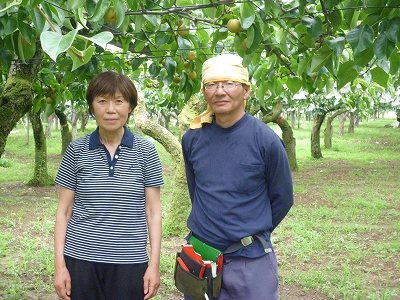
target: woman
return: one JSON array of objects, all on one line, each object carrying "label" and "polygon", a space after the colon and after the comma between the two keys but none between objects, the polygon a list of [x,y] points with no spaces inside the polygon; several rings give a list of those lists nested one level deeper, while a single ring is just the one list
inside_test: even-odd
[{"label": "woman", "polygon": [[[160,187],[163,183],[161,164],[155,148],[150,142],[135,135],[127,129],[126,124],[130,115],[137,104],[137,91],[131,80],[126,76],[107,71],[96,76],[89,85],[86,97],[90,112],[96,120],[98,127],[94,132],[70,144],[64,155],[55,181],[59,186],[59,203],[56,216],[55,231],[55,273],[54,284],[58,296],[64,299],[96,299],[149,299],[156,295],[160,282],[159,268],[161,237],[161,220]],[[150,242],[150,261],[147,252],[147,234]]]}]

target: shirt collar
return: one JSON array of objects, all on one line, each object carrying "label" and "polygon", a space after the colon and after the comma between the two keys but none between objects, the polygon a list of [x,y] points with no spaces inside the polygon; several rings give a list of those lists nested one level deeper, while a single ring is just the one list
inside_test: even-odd
[{"label": "shirt collar", "polygon": [[[99,127],[97,127],[95,131],[94,131],[90,134],[89,147],[90,150],[96,149],[98,147],[102,145],[99,135]],[[130,130],[129,131],[125,125],[124,127],[124,133],[121,141],[121,145],[122,145],[132,148],[133,146],[134,135],[133,134]]]}]

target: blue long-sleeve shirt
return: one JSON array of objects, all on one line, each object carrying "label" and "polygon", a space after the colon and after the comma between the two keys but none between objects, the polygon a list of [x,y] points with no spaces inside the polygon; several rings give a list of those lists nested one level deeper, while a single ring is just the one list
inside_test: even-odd
[{"label": "blue long-sleeve shirt", "polygon": [[[214,122],[199,129],[189,129],[183,136],[182,145],[186,168],[186,173],[192,207],[187,223],[188,227],[198,238],[211,245],[222,250],[246,236],[263,233],[264,237],[268,240],[271,233],[285,217],[293,203],[293,191],[290,167],[282,141],[268,126],[256,118],[246,113],[239,121],[229,128],[222,128]],[[264,252],[260,243],[255,243],[238,251],[235,255],[250,257],[262,256]]]}]

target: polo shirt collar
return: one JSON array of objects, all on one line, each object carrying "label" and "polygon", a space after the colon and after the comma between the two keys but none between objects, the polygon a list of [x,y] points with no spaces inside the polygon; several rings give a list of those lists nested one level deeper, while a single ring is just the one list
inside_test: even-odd
[{"label": "polo shirt collar", "polygon": [[[90,134],[89,147],[90,150],[96,149],[98,147],[102,145],[99,135],[99,127],[97,127],[95,131],[94,131]],[[129,131],[125,125],[124,128],[124,133],[121,141],[121,145],[128,146],[126,147],[132,148],[133,146],[134,135],[133,134],[130,130]]]}]

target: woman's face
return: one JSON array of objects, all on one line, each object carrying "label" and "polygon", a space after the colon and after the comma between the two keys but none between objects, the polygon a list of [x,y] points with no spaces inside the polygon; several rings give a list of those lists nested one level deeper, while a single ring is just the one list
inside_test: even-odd
[{"label": "woman's face", "polygon": [[92,106],[92,113],[96,120],[98,126],[102,129],[106,131],[116,131],[123,127],[127,122],[129,115],[132,111],[129,101],[123,97],[121,93],[118,90],[115,95],[104,95],[96,96],[93,101]]}]

